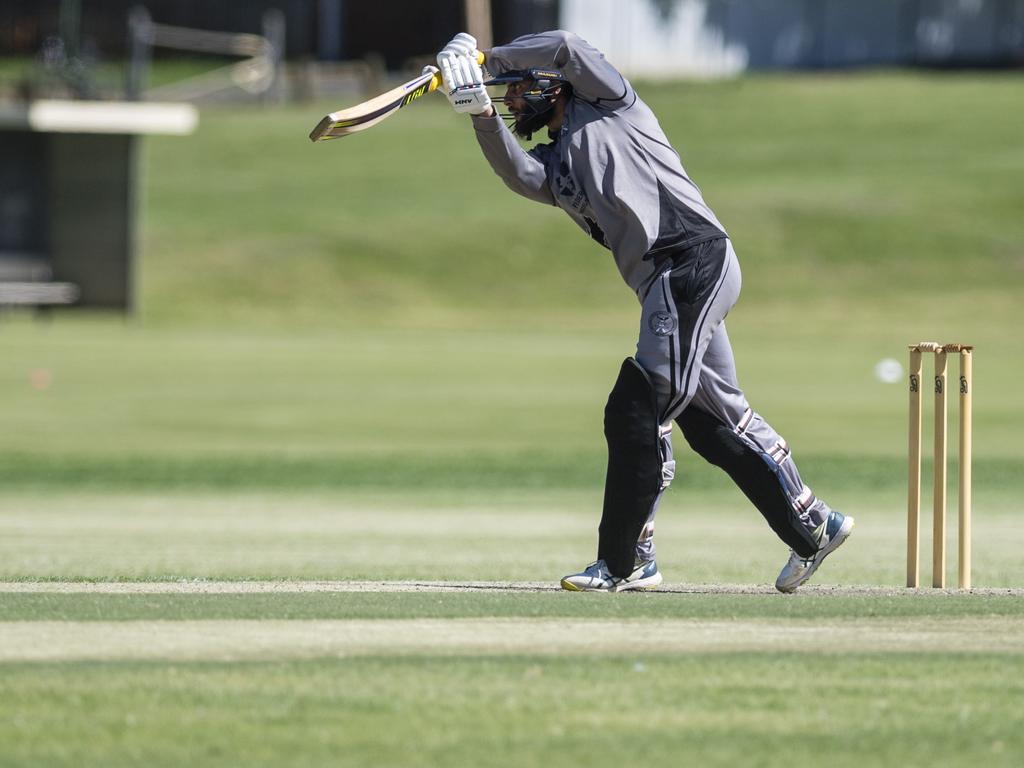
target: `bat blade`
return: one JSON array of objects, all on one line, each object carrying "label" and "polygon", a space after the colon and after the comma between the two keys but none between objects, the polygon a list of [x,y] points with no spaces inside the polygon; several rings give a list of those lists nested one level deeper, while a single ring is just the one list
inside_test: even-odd
[{"label": "bat blade", "polygon": [[439,73],[432,74],[428,72],[381,95],[361,104],[326,115],[309,135],[311,141],[316,142],[343,137],[366,129],[380,122],[418,98],[437,89],[442,81]]},{"label": "bat blade", "polygon": [[[413,101],[440,88],[443,82],[440,72],[431,73],[427,72],[383,94],[361,104],[326,115],[318,124],[309,135],[310,141],[317,142],[343,137],[366,129],[382,121]],[[477,62],[484,65],[484,55],[478,51]]]}]

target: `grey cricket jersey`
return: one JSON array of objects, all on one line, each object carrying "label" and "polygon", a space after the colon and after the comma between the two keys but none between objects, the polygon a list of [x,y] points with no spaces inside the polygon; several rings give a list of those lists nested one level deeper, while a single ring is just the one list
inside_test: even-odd
[{"label": "grey cricket jersey", "polygon": [[641,299],[671,254],[709,240],[726,237],[725,231],[687,174],[654,115],[625,78],[595,48],[575,34],[557,31],[525,36],[486,52],[486,66],[493,75],[533,67],[553,67],[560,70],[573,87],[573,97],[567,106],[561,132],[551,141],[526,151],[499,117],[473,117],[477,139],[489,164],[512,190],[535,201],[559,206],[596,241],[611,250],[622,277]]}]

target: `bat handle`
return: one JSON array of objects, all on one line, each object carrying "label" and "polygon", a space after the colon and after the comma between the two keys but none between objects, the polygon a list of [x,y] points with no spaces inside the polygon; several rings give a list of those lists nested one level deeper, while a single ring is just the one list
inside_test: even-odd
[{"label": "bat handle", "polygon": [[[440,72],[435,72],[428,88],[428,92],[432,92],[440,88],[443,84],[443,79]],[[477,53],[477,63],[482,66],[485,61],[484,53],[478,50]]]}]

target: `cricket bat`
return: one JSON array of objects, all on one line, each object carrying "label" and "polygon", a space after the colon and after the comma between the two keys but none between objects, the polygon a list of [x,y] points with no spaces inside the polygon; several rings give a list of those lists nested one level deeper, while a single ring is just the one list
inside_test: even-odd
[{"label": "cricket bat", "polygon": [[[315,142],[338,138],[366,129],[380,122],[410,103],[442,86],[442,78],[439,72],[433,73],[427,72],[387,92],[361,104],[326,115],[309,135],[311,141]],[[478,63],[483,64],[485,55],[478,52]]]}]

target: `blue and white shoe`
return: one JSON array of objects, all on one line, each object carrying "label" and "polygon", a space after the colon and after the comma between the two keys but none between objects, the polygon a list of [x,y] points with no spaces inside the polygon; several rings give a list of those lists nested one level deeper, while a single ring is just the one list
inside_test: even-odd
[{"label": "blue and white shoe", "polygon": [[849,536],[854,526],[854,518],[833,510],[827,519],[816,531],[819,544],[818,551],[811,557],[805,558],[791,550],[789,559],[777,578],[775,585],[780,592],[789,593],[793,592],[810,578],[827,556],[841,545]]},{"label": "blue and white shoe", "polygon": [[562,588],[571,591],[591,591],[614,592],[632,590],[653,589],[663,581],[662,576],[654,560],[638,563],[632,573],[623,578],[617,578],[610,573],[604,560],[597,560],[580,573],[565,576],[561,581]]}]

